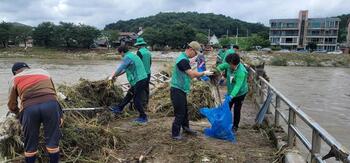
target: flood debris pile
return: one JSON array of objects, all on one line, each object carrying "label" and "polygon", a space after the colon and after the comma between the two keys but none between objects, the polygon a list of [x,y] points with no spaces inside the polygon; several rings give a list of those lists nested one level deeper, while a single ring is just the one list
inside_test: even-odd
[{"label": "flood debris pile", "polygon": [[9,158],[13,158],[18,156],[18,153],[23,153],[23,145],[21,133],[21,127],[18,120],[13,115],[9,115],[5,120],[0,123],[0,151],[1,155]]},{"label": "flood debris pile", "polygon": [[[211,86],[209,83],[205,83],[200,81],[193,81],[191,87],[191,91],[187,98],[188,108],[189,119],[192,120],[198,120],[202,118],[203,118],[199,111],[200,108],[205,107],[213,107],[215,104],[215,98],[212,94],[211,89],[212,91]],[[150,99],[149,110],[150,112],[155,113],[159,113],[165,116],[173,116],[173,109],[170,97],[170,85],[167,83],[165,83],[155,89]]]},{"label": "flood debris pile", "polygon": [[172,70],[173,66],[172,65],[168,63],[164,63],[163,66],[163,68],[160,72],[160,73],[166,75],[164,76],[171,77],[172,75]]},{"label": "flood debris pile", "polygon": [[107,80],[91,81],[84,79],[80,79],[78,84],[72,86],[62,85],[58,86],[58,91],[64,94],[68,98],[60,100],[61,105],[65,108],[76,108],[93,107],[110,106],[117,103],[121,101],[123,97],[123,91],[120,87],[110,83]]},{"label": "flood debris pile", "polygon": [[[109,123],[100,123],[98,119],[98,115],[92,118],[87,118],[82,114],[78,112],[70,112],[65,114],[65,122],[62,131],[63,136],[60,144],[61,148],[61,152],[63,155],[63,159],[68,162],[76,160],[85,161],[96,161],[96,160],[104,162],[108,160],[109,155],[114,151],[126,147],[127,142],[127,138],[120,135],[120,132],[113,125],[109,125]],[[113,122],[113,120],[108,122]]]},{"label": "flood debris pile", "polygon": [[[61,160],[63,162],[95,162],[93,161],[102,162],[111,161],[114,159],[109,157],[114,151],[125,148],[128,140],[126,137],[121,135],[119,131],[112,125],[99,122],[99,113],[94,117],[86,117],[85,115],[78,112],[66,112],[64,118],[64,125],[61,129],[62,134],[62,138],[60,142]],[[0,124],[1,129],[0,134],[3,138],[0,142],[0,149],[1,157],[6,158],[7,161],[19,161],[23,159],[23,134],[21,131],[21,127],[18,120],[13,116],[5,118],[6,120]],[[44,140],[43,129],[41,129],[40,139],[38,150],[38,160],[44,162],[48,162],[48,154],[45,149],[45,144]],[[108,122],[112,124],[113,120]]]}]

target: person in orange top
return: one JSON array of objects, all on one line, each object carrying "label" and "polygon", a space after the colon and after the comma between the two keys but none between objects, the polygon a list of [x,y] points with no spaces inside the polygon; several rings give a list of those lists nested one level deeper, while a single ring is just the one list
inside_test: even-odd
[{"label": "person in orange top", "polygon": [[54,85],[48,72],[41,69],[31,69],[26,63],[18,62],[13,65],[12,70],[13,76],[10,82],[9,96],[8,101],[8,107],[11,112],[18,115],[24,134],[25,162],[30,163],[34,163],[36,159],[36,156],[39,139],[39,132],[41,124],[43,122],[46,146],[50,159],[50,163],[57,163],[59,160],[59,141],[61,137],[60,126],[62,123],[62,110],[58,102]]}]

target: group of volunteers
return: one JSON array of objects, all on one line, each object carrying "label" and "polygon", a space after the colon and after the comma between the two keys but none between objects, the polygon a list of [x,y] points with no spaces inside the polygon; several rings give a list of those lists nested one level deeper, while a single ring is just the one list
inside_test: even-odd
[{"label": "group of volunteers", "polygon": [[[12,70],[13,76],[10,82],[8,107],[10,111],[18,115],[24,134],[25,162],[30,163],[35,163],[39,139],[39,130],[42,122],[43,125],[46,148],[49,154],[50,162],[55,163],[59,161],[59,142],[61,135],[60,127],[63,122],[63,116],[62,109],[58,101],[55,88],[51,77],[47,71],[40,69],[33,69],[23,62],[18,62],[13,65]],[[237,52],[238,46],[231,48],[225,45],[218,55],[216,63],[216,69],[211,71],[205,70],[205,56],[200,56],[198,71],[191,68],[190,60],[203,52],[200,44],[196,41],[191,41],[187,46],[184,52],[180,53],[176,59],[172,71],[172,75],[170,83],[170,96],[174,111],[174,120],[172,124],[171,132],[173,140],[182,140],[181,132],[193,135],[197,135],[196,131],[192,130],[189,124],[187,102],[187,96],[190,92],[191,82],[192,78],[199,78],[213,75],[214,71],[222,72],[227,86],[227,94],[230,98],[230,108],[234,105],[234,112],[233,129],[237,131],[240,118],[242,103],[248,91],[247,79],[248,73],[245,67],[240,61],[240,57]],[[144,124],[148,122],[148,118],[144,108],[148,105],[149,97],[149,87],[151,75],[152,57],[151,52],[147,49],[147,45],[143,38],[139,37],[136,41],[135,45],[138,49],[136,53],[131,52],[127,46],[120,46],[117,50],[119,54],[123,56],[122,62],[114,72],[107,78],[113,82],[117,77],[126,73],[127,79],[131,87],[130,87],[121,103],[110,108],[114,114],[121,114],[125,106],[132,100],[135,108],[139,112],[139,116],[133,121],[137,123]]]}]

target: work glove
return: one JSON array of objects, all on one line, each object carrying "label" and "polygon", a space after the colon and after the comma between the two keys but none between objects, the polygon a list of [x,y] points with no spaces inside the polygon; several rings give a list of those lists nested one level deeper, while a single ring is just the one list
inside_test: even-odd
[{"label": "work glove", "polygon": [[60,118],[60,125],[58,126],[62,127],[63,126],[64,120],[63,118]]},{"label": "work glove", "polygon": [[203,74],[207,76],[210,76],[214,74],[214,72],[208,71],[209,70],[203,72]]},{"label": "work glove", "polygon": [[113,81],[115,77],[114,78],[114,74],[110,75],[108,78],[108,80],[112,80]]}]

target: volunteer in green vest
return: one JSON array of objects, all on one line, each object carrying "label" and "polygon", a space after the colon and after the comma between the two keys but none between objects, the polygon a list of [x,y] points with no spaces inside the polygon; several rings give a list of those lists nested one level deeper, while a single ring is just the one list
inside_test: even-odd
[{"label": "volunteer in green vest", "polygon": [[221,64],[224,60],[223,59],[225,55],[225,53],[228,47],[228,45],[224,45],[223,48],[224,49],[220,49],[217,55],[216,64],[217,65]]},{"label": "volunteer in green vest", "polygon": [[191,79],[194,78],[200,77],[204,75],[212,75],[213,73],[209,71],[199,72],[191,69],[190,63],[190,59],[196,56],[199,52],[201,47],[199,43],[195,41],[193,41],[187,46],[186,50],[177,57],[172,73],[170,94],[173,107],[174,107],[174,112],[175,118],[172,125],[172,138],[176,140],[182,139],[180,132],[182,127],[183,132],[194,135],[197,133],[189,128],[188,112],[187,103],[187,96],[190,92]]},{"label": "volunteer in green vest", "polygon": [[144,106],[148,106],[149,96],[149,88],[151,73],[152,55],[150,51],[146,48],[147,45],[143,38],[142,37],[138,37],[140,38],[137,38],[136,42],[134,45],[138,47],[137,56],[139,56],[142,61],[145,68],[145,70],[147,74],[147,80],[146,95],[144,98],[144,103],[143,101]]},{"label": "volunteer in green vest", "polygon": [[[219,64],[226,63],[226,57],[231,54],[235,54],[235,51],[234,50],[230,48],[231,49],[227,49],[225,51],[222,55],[222,59],[223,59],[222,63]],[[220,85],[222,86],[225,81],[226,79],[227,81],[226,76],[227,72],[225,69],[222,73],[222,76],[220,80],[219,81],[219,85]],[[227,45],[227,48],[230,46],[228,45]]]},{"label": "volunteer in green vest", "polygon": [[240,58],[238,54],[234,53],[232,54],[228,54],[226,58],[226,63],[221,64],[217,66],[217,70],[221,72],[226,70],[226,76],[227,82],[226,80],[227,88],[227,94],[231,99],[231,100],[229,105],[231,110],[232,106],[233,104],[234,106],[234,115],[233,128],[236,132],[238,130],[238,126],[240,121],[240,117],[242,105],[245,97],[248,91],[248,87],[247,80],[248,73],[245,67],[241,62],[240,64]]},{"label": "volunteer in green vest", "polygon": [[135,107],[139,113],[139,117],[133,121],[140,123],[146,123],[148,120],[144,110],[144,107],[142,103],[142,98],[144,98],[146,93],[147,81],[147,74],[141,59],[135,54],[129,51],[128,46],[119,46],[118,51],[123,57],[122,63],[117,69],[109,78],[109,80],[115,80],[115,78],[125,73],[126,73],[128,82],[131,86],[127,93],[122,102],[117,105],[112,107],[111,110],[116,114],[121,114],[124,108],[132,99]]}]

